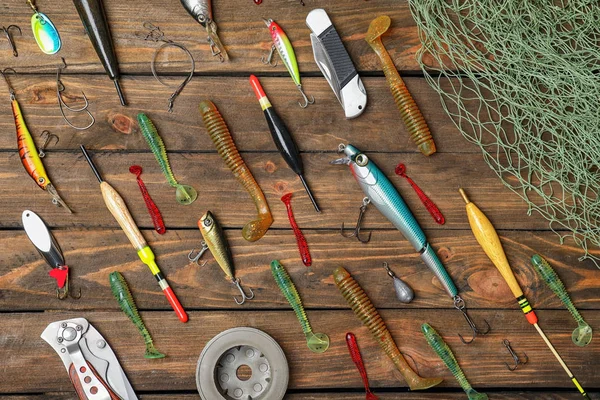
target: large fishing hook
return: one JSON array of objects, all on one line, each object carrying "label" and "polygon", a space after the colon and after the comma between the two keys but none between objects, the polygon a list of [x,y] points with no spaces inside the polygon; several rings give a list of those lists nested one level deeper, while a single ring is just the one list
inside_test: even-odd
[{"label": "large fishing hook", "polygon": [[306,94],[303,90],[301,85],[297,85],[297,87],[301,94],[303,98],[305,104],[298,102],[301,108],[306,108],[308,105],[316,103],[315,102],[314,96],[311,95],[311,100],[309,100]]},{"label": "large fishing hook", "polygon": [[19,32],[19,35],[23,35],[20,27],[16,25],[9,25],[8,27],[4,27],[0,28],[0,32],[1,30],[5,35],[8,41],[12,51],[14,57],[18,57],[18,53],[14,39],[10,31],[12,28],[16,28]]},{"label": "large fishing hook", "polygon": [[261,58],[261,62],[266,65],[271,65],[269,66],[275,67],[278,65],[278,61],[276,58],[274,65],[273,62],[274,54],[276,49],[275,45],[272,45],[266,59],[263,55]]},{"label": "large fishing hook", "polygon": [[505,362],[506,367],[511,371],[515,371],[518,367],[519,364],[523,364],[523,365],[528,363],[528,357],[526,353],[523,353],[526,360],[522,361],[521,360],[519,356],[518,356],[512,348],[509,340],[504,338],[503,343],[505,347],[506,347],[514,361],[514,367],[511,367]]},{"label": "large fishing hook", "polygon": [[464,317],[472,331],[473,337],[467,342],[460,333],[458,335],[461,341],[465,344],[469,344],[474,341],[478,334],[485,335],[490,332],[491,328],[488,322],[484,319],[485,324],[486,322],[487,328],[485,331],[481,331],[475,324],[468,314],[466,308],[464,300],[458,295],[454,297],[454,307],[462,313]]},{"label": "large fishing hook", "polygon": [[202,247],[200,251],[195,255],[191,255],[194,253],[195,249],[193,249],[189,252],[188,256],[188,260],[193,263],[196,263],[198,266],[203,267],[209,261],[207,260],[205,261],[201,264],[198,262],[205,252],[209,250],[208,246],[205,241],[202,241],[201,244]]},{"label": "large fishing hook", "polygon": [[255,296],[253,291],[251,290],[253,289],[248,289],[250,292],[250,296],[246,295],[246,294],[241,286],[239,278],[235,278],[232,282],[236,288],[240,291],[242,298],[240,302],[234,295],[234,301],[239,305],[240,305],[244,304],[246,300],[252,300]]},{"label": "large fishing hook", "polygon": [[341,235],[347,238],[355,237],[362,243],[367,243],[370,241],[372,232],[369,232],[367,239],[364,239],[360,237],[361,231],[361,223],[368,205],[370,204],[370,200],[368,197],[364,197],[361,205],[359,214],[357,222],[353,232],[350,234],[345,233],[344,223],[342,223],[341,231]]},{"label": "large fishing hook", "polygon": [[[81,91],[85,104],[80,108],[73,108],[67,105],[63,99],[62,92],[65,91],[65,87],[60,78],[63,70],[67,68],[66,60],[62,57],[61,58],[63,65],[58,66],[56,79],[57,91],[57,98],[59,105],[60,112],[65,122],[71,127],[77,130],[85,130],[90,128],[95,123],[95,119],[91,113],[88,109],[89,105],[89,102],[83,90]],[[81,127],[76,126],[69,121],[65,114],[63,107],[70,111],[74,113],[84,112],[87,113],[91,120],[91,122],[87,126]]]}]

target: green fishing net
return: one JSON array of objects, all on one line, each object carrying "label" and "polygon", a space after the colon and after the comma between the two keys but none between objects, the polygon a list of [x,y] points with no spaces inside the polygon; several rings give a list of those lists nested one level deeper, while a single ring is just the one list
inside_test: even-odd
[{"label": "green fishing net", "polygon": [[440,95],[444,109],[465,138],[481,148],[486,162],[507,186],[527,202],[529,215],[535,210],[548,220],[550,228],[560,236],[561,243],[569,236],[585,251],[581,259],[590,258],[597,262],[598,258],[588,253],[589,245],[600,246],[599,215],[600,205],[600,6],[596,1],[463,0],[409,0],[411,11],[417,24],[422,45],[416,56],[428,82]]}]

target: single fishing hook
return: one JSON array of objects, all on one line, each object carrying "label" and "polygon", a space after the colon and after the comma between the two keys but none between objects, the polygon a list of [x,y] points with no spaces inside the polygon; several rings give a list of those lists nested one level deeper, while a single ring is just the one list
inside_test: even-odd
[{"label": "single fishing hook", "polygon": [[44,158],[46,154],[45,155],[45,150],[48,145],[52,140],[52,139],[56,139],[55,144],[56,145],[57,145],[59,141],[59,137],[56,135],[51,133],[47,130],[43,130],[40,135],[44,140],[43,144],[38,149],[40,158]]},{"label": "single fishing hook", "polygon": [[266,65],[271,65],[269,66],[275,67],[278,65],[278,61],[276,58],[274,65],[273,62],[274,54],[276,49],[275,45],[272,45],[266,59],[265,58],[263,55],[261,58],[261,62]]},{"label": "single fishing hook", "polygon": [[80,299],[81,297],[81,289],[78,289],[78,294],[75,296],[73,296],[69,288],[69,274],[66,275],[65,284],[62,290],[58,288],[56,290],[56,296],[59,300],[63,300],[67,298],[68,297],[70,297],[74,299]]},{"label": "single fishing hook", "polygon": [[201,249],[197,254],[193,256],[192,254],[194,253],[195,249],[193,249],[189,252],[188,256],[188,260],[193,263],[196,263],[198,266],[203,267],[209,261],[205,260],[201,265],[198,261],[209,248],[205,241],[202,241],[201,244],[202,248]]},{"label": "single fishing hook", "polygon": [[[66,60],[62,57],[61,58],[63,65],[58,66],[56,79],[57,91],[57,98],[59,105],[60,112],[65,122],[71,127],[77,130],[86,130],[90,128],[95,123],[95,119],[91,113],[88,109],[89,105],[89,102],[83,90],[81,92],[85,103],[82,107],[78,108],[73,108],[67,105],[64,100],[62,96],[62,92],[65,91],[65,87],[61,80],[61,74],[63,70],[67,68]],[[87,126],[81,127],[76,126],[69,121],[65,114],[63,107],[70,111],[74,113],[78,113],[83,112],[87,113],[90,118],[90,122]]]},{"label": "single fishing hook", "polygon": [[367,243],[370,241],[372,232],[369,232],[368,237],[365,239],[361,238],[360,233],[361,235],[361,223],[368,205],[370,204],[370,200],[368,197],[364,197],[362,203],[357,222],[353,232],[349,234],[345,233],[344,223],[342,223],[341,231],[341,235],[347,238],[355,237],[362,243]]},{"label": "single fishing hook", "polygon": [[247,294],[246,294],[241,286],[239,278],[235,278],[232,282],[236,288],[240,291],[242,298],[240,302],[234,295],[234,301],[239,305],[240,305],[244,304],[246,300],[252,300],[255,296],[253,291],[251,290],[253,289],[248,289],[250,293],[249,297]]},{"label": "single fishing hook", "polygon": [[8,27],[4,27],[0,28],[0,32],[1,30],[5,35],[7,39],[12,50],[13,54],[14,57],[18,57],[18,53],[14,39],[10,31],[12,28],[16,28],[19,32],[19,36],[20,34],[22,37],[22,32],[20,27],[16,25],[9,25]]},{"label": "single fishing hook", "polygon": [[464,317],[472,331],[473,337],[467,342],[460,333],[458,335],[461,341],[465,344],[469,344],[473,342],[478,335],[485,335],[491,331],[491,327],[485,318],[484,321],[488,328],[484,331],[480,330],[469,316],[467,312],[464,300],[458,295],[454,297],[454,307],[462,313]]},{"label": "single fishing hook", "polygon": [[9,80],[7,75],[8,73],[9,72],[16,76],[17,75],[16,71],[12,68],[5,68],[4,70],[0,71],[0,75],[4,78],[8,87],[11,101],[16,99],[15,98],[15,92]]},{"label": "single fishing hook", "polygon": [[303,90],[301,85],[298,85],[297,87],[301,94],[303,98],[305,104],[298,102],[301,108],[306,108],[308,105],[316,103],[315,102],[314,96],[311,95],[311,99],[309,100],[306,94]]},{"label": "single fishing hook", "polygon": [[514,367],[511,367],[505,362],[506,367],[511,371],[515,371],[518,367],[519,364],[527,364],[529,359],[526,353],[523,353],[526,360],[522,361],[521,361],[520,357],[516,354],[512,348],[509,340],[504,338],[503,343],[505,347],[506,347],[514,361]]}]

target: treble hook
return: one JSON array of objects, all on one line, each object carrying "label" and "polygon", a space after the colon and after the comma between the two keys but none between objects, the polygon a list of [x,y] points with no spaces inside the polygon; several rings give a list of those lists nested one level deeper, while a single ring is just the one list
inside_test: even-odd
[{"label": "treble hook", "polygon": [[201,244],[202,248],[201,249],[198,253],[197,255],[193,256],[192,255],[195,250],[196,249],[192,249],[189,253],[188,256],[188,260],[193,263],[196,263],[198,266],[203,267],[208,261],[209,260],[204,261],[201,265],[198,261],[209,248],[205,241],[202,241]]},{"label": "treble hook", "polygon": [[241,303],[234,295],[234,301],[239,305],[240,305],[244,304],[246,300],[252,300],[254,297],[254,293],[252,289],[248,289],[250,292],[250,296],[246,295],[246,294],[241,286],[239,278],[234,278],[236,279],[232,280],[232,284],[240,291],[242,298]]},{"label": "treble hook", "polygon": [[[61,58],[63,64],[62,66],[58,66],[56,78],[57,92],[57,99],[59,104],[59,108],[63,119],[68,125],[77,130],[84,130],[88,129],[95,123],[95,119],[91,113],[88,109],[89,105],[89,102],[83,90],[81,90],[85,104],[80,108],[73,108],[67,105],[64,101],[62,97],[62,92],[65,91],[65,87],[60,78],[63,70],[67,68],[67,64],[63,56]],[[88,115],[90,117],[91,121],[87,126],[83,127],[79,127],[72,124],[67,118],[64,111],[63,107],[72,112],[77,113],[85,111]]]},{"label": "treble hook", "polygon": [[58,288],[56,290],[56,296],[59,300],[63,300],[67,298],[67,297],[71,297],[73,299],[80,299],[81,297],[81,289],[78,289],[78,294],[75,296],[73,296],[69,289],[69,274],[66,275],[65,284],[62,290]]},{"label": "treble hook", "polygon": [[0,71],[0,75],[4,78],[8,87],[11,101],[15,99],[15,92],[12,86],[11,85],[6,73],[10,72],[15,75],[17,75],[16,71],[12,68],[5,68],[4,70]]},{"label": "treble hook", "polygon": [[461,341],[465,344],[469,344],[474,341],[478,334],[485,335],[491,331],[491,327],[485,318],[484,321],[488,328],[484,331],[479,330],[473,321],[469,316],[466,310],[465,301],[458,295],[454,297],[454,307],[462,313],[464,317],[472,331],[473,335],[470,341],[465,341],[462,335],[458,334]]},{"label": "treble hook", "polygon": [[506,347],[514,361],[515,364],[514,367],[510,367],[505,361],[505,364],[510,371],[515,371],[518,367],[519,364],[523,364],[523,365],[528,363],[528,357],[526,353],[523,353],[525,358],[525,361],[521,361],[519,356],[515,353],[511,346],[510,342],[508,339],[504,339],[503,342],[504,346]]},{"label": "treble hook", "polygon": [[361,224],[363,217],[368,205],[370,204],[370,200],[368,197],[364,197],[361,205],[357,223],[354,229],[354,232],[350,234],[345,234],[344,222],[342,224],[341,231],[341,235],[347,238],[355,237],[362,243],[367,243],[370,241],[372,232],[369,232],[368,239],[363,239],[360,237],[361,229]]},{"label": "treble hook", "polygon": [[46,154],[45,155],[45,150],[47,146],[51,141],[53,138],[56,139],[55,145],[57,145],[59,141],[59,137],[56,135],[51,133],[47,130],[45,130],[41,132],[40,137],[44,138],[44,143],[39,148],[39,154],[38,154],[40,158],[44,158]]},{"label": "treble hook", "polygon": [[278,64],[278,60],[276,59],[274,64],[272,63],[274,55],[274,53],[276,49],[275,45],[272,45],[270,49],[269,53],[266,59],[266,61],[264,56],[261,57],[261,62],[266,65],[271,65],[272,67],[276,67]]},{"label": "treble hook", "polygon": [[304,104],[298,102],[301,108],[306,108],[308,105],[316,103],[315,102],[314,96],[311,95],[311,100],[309,100],[307,96],[303,90],[301,85],[297,85],[297,87],[301,94],[303,98],[304,102]]},{"label": "treble hook", "polygon": [[16,48],[16,45],[13,38],[11,33],[10,32],[11,28],[15,28],[19,30],[19,35],[23,35],[20,27],[16,25],[9,25],[8,27],[4,27],[0,28],[0,31],[4,32],[5,35],[7,39],[12,50],[13,54],[14,57],[18,57],[18,52]]}]

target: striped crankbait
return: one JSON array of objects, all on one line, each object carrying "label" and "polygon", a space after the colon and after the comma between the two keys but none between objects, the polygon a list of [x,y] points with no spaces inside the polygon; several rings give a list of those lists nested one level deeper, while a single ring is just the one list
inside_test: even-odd
[{"label": "striped crankbait", "polygon": [[276,50],[287,69],[293,81],[303,97],[304,103],[299,103],[300,107],[305,108],[310,104],[313,104],[315,101],[312,95],[310,101],[302,87],[299,69],[294,50],[290,41],[286,34],[283,30],[276,22],[271,19],[262,19],[268,28],[273,42],[271,49],[266,61],[262,61],[273,66],[277,65],[277,63],[273,64],[271,63],[275,50]]},{"label": "striped crankbait", "polygon": [[457,288],[452,279],[447,272],[414,216],[401,196],[389,180],[373,161],[358,149],[350,144],[346,145],[340,144],[338,150],[346,156],[330,163],[348,165],[354,177],[365,194],[368,201],[374,205],[402,234],[419,253],[422,260],[438,279],[454,303],[454,307],[462,313],[473,333],[473,339],[467,342],[459,335],[465,344],[471,343],[478,334],[485,334],[489,332],[489,323],[487,331],[480,331],[467,314],[464,300],[460,296]]},{"label": "striped crankbait", "polygon": [[155,347],[151,336],[138,312],[136,305],[126,281],[122,274],[117,271],[115,271],[109,274],[109,281],[112,292],[122,310],[138,329],[144,339],[146,346],[146,351],[144,357],[150,359],[164,358],[166,356],[158,351]]},{"label": "striped crankbait", "polygon": [[9,90],[13,115],[15,122],[19,155],[22,163],[26,171],[39,187],[49,193],[52,197],[52,203],[58,206],[63,206],[70,214],[72,211],[59,195],[56,189],[49,179],[30,132],[27,127],[18,102],[16,99],[15,92],[8,79],[7,72],[16,72],[11,69],[6,69],[0,72],[6,81]]},{"label": "striped crankbait", "polygon": [[145,113],[139,113],[137,119],[142,133],[144,137],[155,157],[159,165],[169,184],[176,189],[176,200],[181,204],[188,205],[194,202],[197,198],[197,191],[192,187],[187,185],[179,184],[172,172],[164,143],[153,123]]},{"label": "striped crankbait", "polygon": [[425,323],[420,327],[428,343],[452,373],[467,395],[469,400],[487,400],[488,396],[483,393],[479,393],[473,389],[467,380],[454,355],[451,349],[439,334],[429,324]]},{"label": "striped crankbait", "polygon": [[569,295],[562,281],[546,260],[537,254],[531,258],[531,262],[538,274],[546,284],[550,288],[566,307],[579,326],[572,332],[572,340],[575,345],[582,347],[586,346],[592,341],[592,328],[584,320],[571,300]]},{"label": "striped crankbait", "polygon": [[248,192],[254,201],[258,214],[256,219],[247,223],[242,230],[242,236],[248,241],[252,242],[257,240],[264,236],[273,222],[273,218],[264,194],[247,166],[239,153],[227,126],[216,106],[210,101],[206,100],[199,103],[199,109],[204,123],[210,137],[216,147],[219,154],[223,159],[228,167],[241,184]]},{"label": "striped crankbait", "polygon": [[365,292],[350,274],[347,270],[342,267],[338,267],[333,273],[334,281],[344,298],[351,307],[354,313],[369,330],[382,349],[391,360],[407,382],[411,390],[422,390],[430,388],[437,385],[444,380],[441,378],[422,378],[410,367],[403,356],[400,352],[385,323]]},{"label": "striped crankbait", "polygon": [[60,49],[62,44],[58,30],[54,25],[48,16],[43,13],[39,12],[33,0],[27,0],[27,4],[30,6],[34,13],[31,19],[31,25],[34,37],[40,49],[46,54],[56,54]]},{"label": "striped crankbait", "polygon": [[188,256],[189,261],[199,264],[198,261],[207,250],[211,250],[210,251],[229,281],[240,291],[242,297],[241,301],[234,297],[235,302],[239,305],[243,304],[247,300],[252,300],[254,297],[254,293],[250,288],[250,295],[246,294],[240,284],[240,279],[235,277],[234,272],[234,267],[233,258],[226,238],[219,224],[210,211],[207,211],[198,222],[198,226],[203,237],[202,248],[197,255],[192,256],[193,250]]},{"label": "striped crankbait", "polygon": [[273,260],[270,265],[273,276],[282,293],[294,310],[307,340],[307,345],[310,350],[316,353],[323,353],[329,348],[330,340],[326,334],[322,333],[314,333],[306,315],[300,296],[295,286],[283,265],[277,260]]}]

